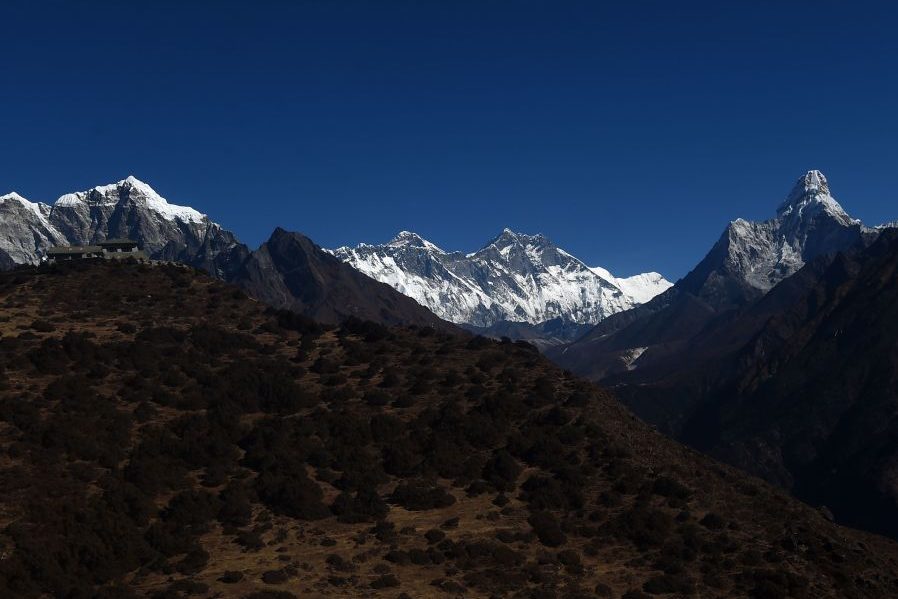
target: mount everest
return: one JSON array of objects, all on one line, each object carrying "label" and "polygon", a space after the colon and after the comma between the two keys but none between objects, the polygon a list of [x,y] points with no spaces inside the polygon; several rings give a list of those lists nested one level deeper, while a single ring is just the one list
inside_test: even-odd
[{"label": "mount everest", "polygon": [[333,254],[368,275],[411,297],[448,321],[483,330],[512,323],[535,325],[553,321],[572,326],[594,324],[611,315],[644,303],[672,285],[659,274],[652,272],[625,278],[616,278],[603,268],[591,268],[541,235],[525,235],[506,230],[474,253],[447,252],[416,234],[405,231],[386,244],[378,245],[361,244],[354,248],[344,247],[333,250]]}]

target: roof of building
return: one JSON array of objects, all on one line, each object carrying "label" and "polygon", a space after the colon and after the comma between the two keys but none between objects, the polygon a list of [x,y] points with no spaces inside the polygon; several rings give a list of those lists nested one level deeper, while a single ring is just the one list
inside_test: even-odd
[{"label": "roof of building", "polygon": [[47,253],[49,255],[67,255],[91,253],[98,253],[102,252],[102,247],[98,245],[89,245],[87,246],[65,246],[48,248]]},{"label": "roof of building", "polygon": [[114,238],[112,239],[108,239],[104,241],[99,242],[99,246],[118,245],[136,246],[139,244],[135,241],[130,239],[122,238]]}]

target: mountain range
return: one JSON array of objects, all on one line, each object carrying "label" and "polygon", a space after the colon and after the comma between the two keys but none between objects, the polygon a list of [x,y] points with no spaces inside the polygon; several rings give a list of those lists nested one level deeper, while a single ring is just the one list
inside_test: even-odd
[{"label": "mountain range", "polygon": [[698,267],[663,294],[643,306],[605,320],[576,342],[547,352],[555,361],[610,388],[634,412],[672,437],[784,487],[813,505],[826,505],[840,522],[898,537],[898,421],[894,416],[898,407],[897,313],[898,232],[888,226],[871,228],[850,217],[833,198],[824,175],[813,170],[799,180],[771,220],[759,223],[734,220]]},{"label": "mountain range", "polygon": [[242,287],[252,295],[278,308],[288,308],[326,322],[337,323],[350,315],[387,324],[408,324],[453,328],[425,308],[386,285],[378,283],[328,254],[303,235],[277,228],[269,240],[256,250],[251,250],[233,234],[194,209],[170,203],[147,184],[131,176],[119,182],[61,196],[53,205],[32,202],[15,193],[0,196],[0,266],[11,267],[17,264],[37,264],[50,246],[58,245],[85,245],[112,238],[132,238],[155,260],[180,262],[203,270],[221,279]]},{"label": "mountain range", "polygon": [[[448,321],[484,334],[529,339],[543,347],[572,340],[608,316],[644,303],[671,285],[658,272],[617,279],[601,267],[589,267],[541,235],[522,235],[507,229],[486,246],[474,253],[446,252],[412,232],[402,232],[392,241],[381,246],[366,245],[323,252],[305,236],[278,228],[267,242],[255,251],[240,243],[236,236],[193,208],[172,204],[145,183],[132,176],[116,183],[62,196],[52,205],[32,202],[14,193],[0,197],[0,267],[37,263],[48,247],[69,244],[80,245],[118,237],[134,238],[153,259],[182,262],[244,287],[262,300],[332,323],[350,314],[390,324],[439,324]],[[399,291],[393,294],[359,276],[360,272]],[[349,269],[336,265],[333,255],[353,268]]]},{"label": "mountain range", "polygon": [[777,210],[775,217],[762,222],[752,222],[740,219],[731,222],[705,257],[695,268],[668,290],[642,305],[604,320],[574,343],[550,351],[556,361],[582,375],[599,381],[610,375],[642,368],[653,362],[677,355],[689,341],[711,322],[758,299],[813,259],[868,244],[874,240],[882,229],[868,227],[849,216],[831,194],[827,180],[821,172],[812,169],[800,178]]},{"label": "mountain range", "polygon": [[673,287],[655,272],[624,279],[580,261],[542,236],[505,231],[475,253],[447,252],[413,233],[403,232],[387,244],[323,250],[303,235],[278,228],[257,250],[250,250],[231,233],[193,209],[171,204],[135,178],[63,196],[53,205],[33,203],[14,193],[0,197],[0,268],[37,262],[47,247],[60,244],[86,244],[113,237],[133,237],[154,259],[186,263],[243,288],[255,299],[335,325],[351,316],[390,325],[415,325],[459,332],[455,325],[490,336],[529,340],[564,368],[612,388],[626,407],[667,434],[784,487],[814,505],[827,505],[839,521],[898,537],[898,528],[888,524],[898,509],[898,424],[893,424],[898,367],[892,311],[898,242],[889,225],[870,227],[851,217],[833,197],[828,181],[820,171],[809,171],[798,180],[771,218],[762,222],[732,221],[702,261]]},{"label": "mountain range", "polygon": [[517,331],[512,337],[569,340],[611,315],[630,309],[649,300],[672,285],[659,274],[652,272],[619,279],[601,267],[590,267],[542,235],[519,234],[507,229],[474,253],[447,252],[417,234],[405,231],[386,244],[379,245],[361,244],[353,248],[343,246],[332,253],[361,271],[411,297],[444,319],[485,334]]}]

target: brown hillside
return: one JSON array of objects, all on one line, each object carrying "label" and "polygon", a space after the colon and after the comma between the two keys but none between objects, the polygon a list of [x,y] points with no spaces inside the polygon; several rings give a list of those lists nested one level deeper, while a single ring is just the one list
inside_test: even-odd
[{"label": "brown hillside", "polygon": [[0,596],[85,597],[521,597],[886,597],[898,595],[898,544],[837,526],[820,514],[768,485],[659,436],[599,389],[563,373],[528,346],[452,336],[428,328],[390,329],[354,319],[335,329],[250,301],[243,293],[183,268],[101,263],[0,276]]}]

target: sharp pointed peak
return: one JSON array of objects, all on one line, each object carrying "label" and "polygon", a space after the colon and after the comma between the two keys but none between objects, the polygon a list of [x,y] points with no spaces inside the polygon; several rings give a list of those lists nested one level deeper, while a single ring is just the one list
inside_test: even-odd
[{"label": "sharp pointed peak", "polygon": [[541,233],[531,235],[517,232],[507,227],[505,227],[500,234],[495,237],[484,247],[486,248],[492,245],[502,247],[517,243],[527,244],[532,243],[550,243],[549,239]]},{"label": "sharp pointed peak", "polygon": [[401,242],[421,242],[425,241],[423,237],[416,233],[411,231],[406,230],[402,230],[396,234],[390,243]]},{"label": "sharp pointed peak", "polygon": [[442,249],[415,232],[404,230],[398,233],[394,238],[387,243],[388,246],[397,247],[414,247],[421,248],[441,253],[445,253]]},{"label": "sharp pointed peak", "polygon": [[853,221],[831,194],[829,183],[826,177],[820,170],[813,169],[808,171],[797,180],[790,192],[777,211],[777,216],[781,218],[786,217],[802,217],[807,214],[814,214],[821,210],[846,222]]},{"label": "sharp pointed peak", "polygon": [[133,175],[130,175],[124,179],[110,184],[97,186],[87,190],[63,195],[55,202],[54,207],[59,208],[69,207],[114,205],[126,198],[132,200],[137,199],[152,211],[169,220],[176,219],[187,222],[202,222],[206,216],[190,207],[170,203],[150,186]]},{"label": "sharp pointed peak", "polygon": [[808,171],[796,181],[787,199],[800,198],[810,194],[824,194],[829,195],[830,191],[829,185],[826,176],[819,170],[813,169]]}]

